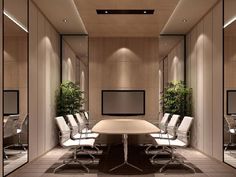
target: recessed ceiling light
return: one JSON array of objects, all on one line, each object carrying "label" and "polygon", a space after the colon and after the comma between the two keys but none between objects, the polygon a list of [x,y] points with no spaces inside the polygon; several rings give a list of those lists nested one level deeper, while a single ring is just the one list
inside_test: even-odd
[{"label": "recessed ceiling light", "polygon": [[66,18],[62,20],[64,23],[67,23],[68,21]]},{"label": "recessed ceiling light", "polygon": [[185,19],[181,20],[185,23],[187,22],[187,19]]},{"label": "recessed ceiling light", "polygon": [[109,15],[120,15],[118,14],[127,15],[137,15],[135,14],[139,15],[137,14],[143,15],[143,14],[147,15],[151,15],[155,13],[153,12],[156,10],[152,9],[98,9],[96,10],[97,14],[102,15],[106,14]]}]

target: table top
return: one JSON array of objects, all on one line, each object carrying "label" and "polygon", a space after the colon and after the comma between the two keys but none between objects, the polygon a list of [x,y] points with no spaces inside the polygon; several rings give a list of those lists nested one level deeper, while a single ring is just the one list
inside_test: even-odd
[{"label": "table top", "polygon": [[146,134],[158,132],[160,131],[160,129],[154,125],[149,122],[145,120],[137,119],[104,119],[106,120],[102,120],[95,125],[92,129],[92,131],[97,133],[104,134]]}]

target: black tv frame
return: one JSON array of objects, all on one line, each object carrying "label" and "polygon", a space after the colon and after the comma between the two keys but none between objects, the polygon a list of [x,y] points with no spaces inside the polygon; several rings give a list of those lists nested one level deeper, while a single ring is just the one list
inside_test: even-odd
[{"label": "black tv frame", "polygon": [[[3,108],[3,114],[4,116],[15,115],[19,114],[19,90],[3,90],[3,93],[8,92],[15,92],[17,95],[17,112],[15,113],[5,113]],[[4,97],[4,93],[3,96]],[[4,99],[6,98],[2,98]],[[4,106],[3,107],[4,109]]]},{"label": "black tv frame", "polygon": [[[138,116],[145,115],[145,90],[102,90],[101,93],[101,113],[102,115],[115,116]],[[108,114],[103,112],[103,93],[106,92],[142,92],[143,94],[143,113],[136,113],[138,114],[132,113],[114,113]]]},{"label": "black tv frame", "polygon": [[227,110],[226,114],[229,115],[236,115],[236,111],[235,113],[229,113],[228,106],[228,97],[230,92],[236,92],[236,90],[227,90],[226,93],[226,112]]}]

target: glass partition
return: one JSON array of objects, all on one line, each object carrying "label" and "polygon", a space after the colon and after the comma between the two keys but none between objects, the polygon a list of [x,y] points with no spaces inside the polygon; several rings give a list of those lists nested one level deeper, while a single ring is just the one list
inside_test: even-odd
[{"label": "glass partition", "polygon": [[[164,90],[170,82],[175,81],[185,81],[185,71],[184,66],[185,58],[185,43],[184,36],[182,35],[163,35],[159,37],[159,60],[160,58],[159,65],[159,98],[163,97],[164,91]],[[160,109],[160,116],[158,117],[162,117],[163,113],[163,106],[161,102],[160,101],[160,106],[159,111]]]},{"label": "glass partition", "polygon": [[28,0],[4,0],[4,7],[3,38],[4,44],[3,51],[4,49],[3,66],[3,118],[4,116],[3,123],[3,166],[4,176],[9,174],[21,166],[28,162],[28,26]]},{"label": "glass partition", "polygon": [[88,69],[89,71],[88,62],[88,36],[86,35],[63,35],[62,38],[62,82],[69,81],[70,81],[78,85],[83,92],[83,97],[85,100],[85,102],[81,108],[81,111],[88,111],[88,103],[89,89],[88,85],[89,83],[88,76],[89,78]]},{"label": "glass partition", "polygon": [[224,60],[224,132],[223,136],[224,140],[224,162],[236,168],[236,76],[235,78],[236,72],[236,20],[236,0],[225,0],[224,3]]}]

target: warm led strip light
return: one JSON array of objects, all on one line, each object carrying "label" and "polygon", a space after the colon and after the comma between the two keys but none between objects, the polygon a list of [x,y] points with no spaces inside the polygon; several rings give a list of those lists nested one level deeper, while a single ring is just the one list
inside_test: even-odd
[{"label": "warm led strip light", "polygon": [[4,15],[6,16],[11,20],[17,25],[21,28],[26,32],[28,33],[28,31],[26,27],[22,24],[15,18],[6,11],[4,9]]},{"label": "warm led strip light", "polygon": [[225,28],[235,21],[236,20],[236,16],[233,18],[228,22],[224,25],[224,29]]}]

